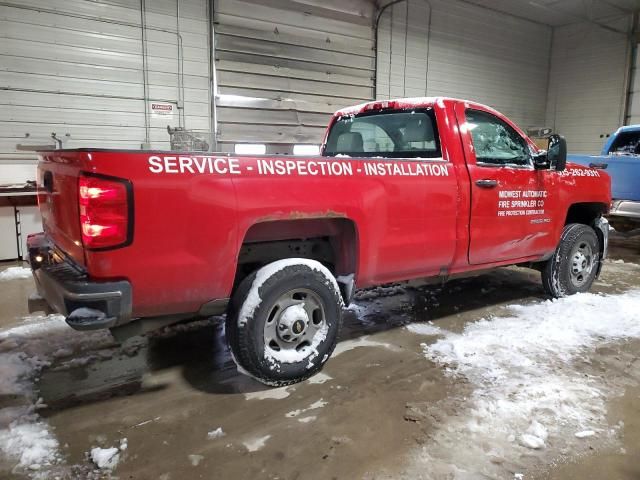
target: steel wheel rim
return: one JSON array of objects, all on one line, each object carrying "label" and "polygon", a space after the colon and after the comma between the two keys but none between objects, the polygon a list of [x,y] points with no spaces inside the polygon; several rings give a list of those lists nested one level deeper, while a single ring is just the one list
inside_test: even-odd
[{"label": "steel wheel rim", "polygon": [[594,266],[594,262],[593,251],[590,245],[585,241],[581,241],[572,254],[570,268],[570,278],[575,287],[582,287],[589,279]]},{"label": "steel wheel rim", "polygon": [[312,345],[316,336],[321,334],[321,331],[326,324],[326,317],[322,302],[318,294],[311,290],[303,288],[296,288],[283,293],[274,303],[269,312],[264,327],[264,341],[265,349],[270,349],[274,351],[300,351]]}]

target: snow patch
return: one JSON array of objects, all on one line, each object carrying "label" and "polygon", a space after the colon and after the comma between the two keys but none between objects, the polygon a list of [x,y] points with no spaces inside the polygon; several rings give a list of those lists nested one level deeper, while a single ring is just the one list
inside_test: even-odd
[{"label": "snow patch", "polygon": [[15,266],[17,267],[10,267],[0,273],[0,281],[5,281],[19,279],[26,279],[32,277],[32,272],[30,268]]},{"label": "snow patch", "polygon": [[290,394],[289,389],[290,387],[282,387],[278,388],[272,388],[264,390],[253,392],[248,392],[244,394],[245,400],[253,400],[276,399],[282,399],[287,398]]},{"label": "snow patch", "polygon": [[268,440],[271,438],[271,435],[265,435],[265,436],[252,439],[248,440],[243,443],[248,452],[254,452],[259,450],[263,448]]},{"label": "snow patch", "polygon": [[434,325],[430,322],[428,323],[412,323],[406,326],[406,329],[413,333],[421,335],[432,336],[439,335],[443,333],[439,327]]},{"label": "snow patch", "polygon": [[607,270],[611,269],[616,270],[620,270],[620,267],[640,268],[639,264],[631,262],[627,262],[622,259],[615,259],[617,260],[609,259],[605,259],[605,267]]},{"label": "snow patch", "polygon": [[574,434],[575,437],[580,439],[585,438],[592,437],[596,435],[596,432],[592,430],[584,430],[586,431],[581,431]]},{"label": "snow patch", "polygon": [[[466,378],[474,391],[464,400],[467,413],[447,416],[434,436],[434,444],[419,453],[416,469],[423,469],[427,461],[431,468],[449,472],[454,461],[457,468],[470,472],[478,471],[487,476],[495,476],[487,445],[502,453],[503,458],[516,457],[522,447],[556,449],[552,453],[558,454],[562,443],[570,444],[575,432],[588,436],[595,430],[583,430],[592,425],[609,431],[606,416],[606,399],[617,393],[598,376],[586,376],[579,370],[567,367],[604,343],[640,338],[640,290],[617,295],[581,294],[531,305],[506,307],[510,316],[480,320],[467,326],[462,334],[447,332],[435,344],[423,346],[426,358],[444,367],[446,375]],[[453,445],[457,446],[455,459],[451,458]],[[547,437],[557,439],[547,444]]]},{"label": "snow patch", "polygon": [[55,358],[63,357],[72,352],[98,347],[113,346],[113,340],[107,332],[74,332],[65,322],[61,315],[35,315],[24,317],[20,325],[0,332],[0,391],[4,394],[21,396],[26,404],[16,407],[8,407],[0,409],[0,448],[9,462],[14,462],[14,474],[37,470],[45,478],[49,469],[60,462],[59,444],[46,422],[37,414],[37,410],[45,407],[35,392],[33,380],[45,366],[49,366]]},{"label": "snow patch", "polygon": [[207,434],[207,438],[211,440],[212,439],[216,439],[221,438],[227,434],[223,431],[222,427],[219,427],[214,430],[208,432]]},{"label": "snow patch", "polygon": [[189,454],[188,457],[190,461],[192,466],[198,466],[200,463],[204,458],[204,456],[195,454]]},{"label": "snow patch", "polygon": [[520,437],[519,441],[522,446],[532,449],[540,449],[545,446],[545,442],[540,438],[533,435],[528,434],[524,434]]},{"label": "snow patch", "polygon": [[394,351],[399,351],[400,349],[396,346],[387,343],[370,340],[368,336],[364,336],[357,339],[343,341],[338,344],[335,349],[332,356],[335,357],[347,351],[362,347],[374,347],[385,348]]},{"label": "snow patch", "polygon": [[333,379],[332,377],[322,372],[319,372],[309,379],[306,381],[310,384],[323,384],[328,381]]},{"label": "snow patch", "polygon": [[306,416],[308,417],[303,417],[298,419],[298,422],[303,423],[309,423],[316,420],[317,418],[317,416]]},{"label": "snow patch", "polygon": [[92,449],[90,455],[91,459],[96,466],[101,469],[107,469],[111,470],[116,467],[119,461],[119,449],[115,447],[109,448],[104,449],[104,448],[97,447]]},{"label": "snow patch", "polygon": [[315,409],[322,408],[329,403],[321,399],[313,403],[308,407],[303,409],[299,409],[291,411],[285,414],[285,417],[289,418],[293,418],[297,417],[302,414]]},{"label": "snow patch", "polygon": [[[45,422],[41,420],[39,416],[33,412],[33,408],[27,407],[15,407],[0,410],[0,424],[4,424],[5,420],[15,418],[8,426],[0,429],[0,450],[9,457],[18,459],[18,467],[40,470],[44,466],[53,465],[59,460],[58,455],[59,444]],[[36,464],[38,468],[33,468]]]}]

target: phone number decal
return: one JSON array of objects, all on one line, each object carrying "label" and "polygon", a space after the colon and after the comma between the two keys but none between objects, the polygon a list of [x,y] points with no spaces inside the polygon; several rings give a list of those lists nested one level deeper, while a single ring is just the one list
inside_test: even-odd
[{"label": "phone number decal", "polygon": [[573,168],[559,172],[561,176],[584,177],[600,177],[600,173],[598,170],[586,169]]}]

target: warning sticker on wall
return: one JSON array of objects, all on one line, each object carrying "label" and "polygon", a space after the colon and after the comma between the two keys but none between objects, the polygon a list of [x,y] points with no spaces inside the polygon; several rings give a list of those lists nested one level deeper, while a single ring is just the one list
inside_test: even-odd
[{"label": "warning sticker on wall", "polygon": [[173,116],[175,109],[175,105],[171,103],[154,102],[150,102],[149,104],[152,117],[160,117]]}]

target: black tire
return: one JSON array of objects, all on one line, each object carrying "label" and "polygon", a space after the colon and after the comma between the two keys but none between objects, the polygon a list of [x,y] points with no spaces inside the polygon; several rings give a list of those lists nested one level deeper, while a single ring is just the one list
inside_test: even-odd
[{"label": "black tire", "polygon": [[272,386],[285,386],[305,380],[319,371],[332,353],[336,345],[342,322],[343,301],[334,278],[327,269],[317,262],[301,259],[288,259],[271,263],[244,279],[238,287],[232,298],[225,326],[227,340],[234,359],[241,372],[246,373],[262,383]]},{"label": "black tire", "polygon": [[597,235],[592,227],[582,224],[569,224],[564,227],[559,244],[554,254],[544,265],[542,272],[542,282],[546,293],[555,298],[559,298],[574,294],[588,291],[591,287],[596,276],[600,259],[600,243]]}]

